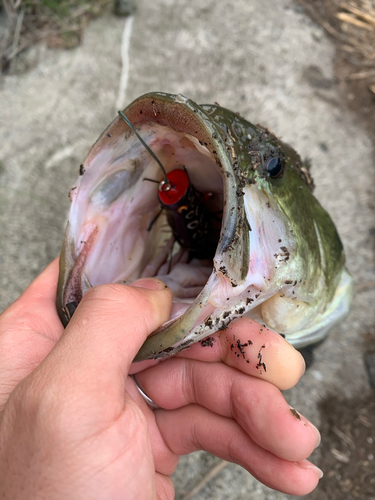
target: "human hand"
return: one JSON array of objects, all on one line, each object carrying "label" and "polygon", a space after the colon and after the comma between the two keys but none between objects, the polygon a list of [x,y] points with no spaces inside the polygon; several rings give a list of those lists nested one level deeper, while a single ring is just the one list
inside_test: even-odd
[{"label": "human hand", "polygon": [[[239,463],[267,485],[291,494],[305,495],[316,486],[320,472],[304,461],[318,442],[317,430],[302,417],[298,421],[276,387],[288,388],[295,384],[303,372],[303,364],[298,353],[274,332],[260,330],[260,325],[242,319],[216,337],[212,348],[198,344],[173,359],[160,363],[154,361],[131,365],[132,360],[147,336],[168,318],[171,306],[171,291],[155,279],[140,280],[132,286],[108,285],[94,288],[86,294],[65,331],[56,313],[57,262],[55,260],[0,317],[0,498],[16,500],[35,498],[60,499],[121,498],[134,499],[173,498],[173,485],[170,476],[177,464],[180,455],[202,448],[225,459]],[[128,374],[130,369],[135,373],[139,384],[162,409],[153,411],[148,408]],[[261,346],[267,370],[254,367],[259,362],[258,353]],[[246,356],[231,347],[233,334]],[[243,347],[252,338],[253,345]]]}]

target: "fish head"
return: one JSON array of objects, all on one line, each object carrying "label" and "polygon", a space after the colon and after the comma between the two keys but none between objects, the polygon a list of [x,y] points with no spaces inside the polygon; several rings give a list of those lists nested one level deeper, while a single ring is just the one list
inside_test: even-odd
[{"label": "fish head", "polygon": [[[250,123],[231,111],[216,105],[199,105],[181,95],[151,93],[139,98],[123,111],[131,127],[119,115],[93,146],[80,167],[79,178],[70,192],[72,204],[60,259],[60,272],[56,305],[62,322],[66,325],[86,291],[93,286],[106,283],[130,283],[142,277],[157,276],[170,286],[174,297],[172,313],[168,322],[146,340],[136,358],[140,360],[171,355],[216,331],[225,329],[230,322],[246,313],[288,337],[296,338],[326,312],[334,301],[342,303],[336,295],[343,276],[344,256],[341,243],[332,220],[313,196],[311,176],[297,154],[267,129]],[[187,178],[187,188],[178,204],[163,202],[163,182],[176,171]],[[164,173],[149,150],[156,156],[163,167]],[[345,290],[351,288],[348,278]]]}]

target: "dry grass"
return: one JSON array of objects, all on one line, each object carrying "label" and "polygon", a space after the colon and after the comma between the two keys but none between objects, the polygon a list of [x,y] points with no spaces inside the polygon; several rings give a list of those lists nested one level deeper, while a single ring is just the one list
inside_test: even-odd
[{"label": "dry grass", "polygon": [[314,21],[322,26],[335,43],[338,50],[336,52],[334,73],[341,104],[350,108],[357,116],[361,123],[375,142],[375,130],[374,126],[375,118],[375,0],[295,0],[302,6],[304,10]]},{"label": "dry grass", "polygon": [[[362,65],[375,67],[375,1],[367,0],[359,0],[346,3],[339,3],[336,16],[340,24],[340,28],[346,39],[346,42],[342,49],[348,51],[348,53],[356,55]],[[363,76],[365,79],[367,76]]]},{"label": "dry grass", "polygon": [[99,15],[112,0],[2,0],[2,6],[7,18],[7,24],[5,32],[0,42],[1,72],[11,72],[13,64],[20,52],[43,40],[49,46],[69,49],[75,47],[80,43],[84,27],[89,20]]},{"label": "dry grass", "polygon": [[298,0],[313,19],[324,27],[326,31],[336,39],[341,49],[345,54],[345,58],[358,70],[347,76],[351,80],[369,79],[368,87],[371,91],[375,80],[375,0],[348,0],[346,3],[341,0]]}]

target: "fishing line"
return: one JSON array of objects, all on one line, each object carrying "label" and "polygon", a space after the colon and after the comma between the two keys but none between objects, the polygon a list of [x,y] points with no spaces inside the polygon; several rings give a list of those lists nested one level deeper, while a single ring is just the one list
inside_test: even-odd
[{"label": "fishing line", "polygon": [[143,177],[143,181],[148,181],[153,182],[158,184],[161,182],[153,179],[147,178],[145,177],[144,179]]},{"label": "fishing line", "polygon": [[133,126],[127,117],[126,117],[122,111],[117,111],[120,116],[127,124],[132,130],[145,148],[158,164],[160,167],[163,173],[165,186],[170,184],[170,182],[167,176],[167,174],[162,164],[153,151],[151,150],[147,144],[138,133]]}]

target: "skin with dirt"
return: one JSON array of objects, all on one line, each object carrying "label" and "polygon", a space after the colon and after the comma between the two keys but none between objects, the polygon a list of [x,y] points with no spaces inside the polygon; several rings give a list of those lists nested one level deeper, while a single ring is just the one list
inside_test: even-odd
[{"label": "skin with dirt", "polygon": [[[153,93],[138,98],[123,111],[132,127],[119,117],[105,130],[80,167],[78,181],[71,191],[72,207],[61,256],[57,304],[61,319],[66,325],[88,287],[108,282],[129,283],[141,277],[157,276],[171,286],[175,299],[170,321],[147,340],[135,360],[172,355],[218,330],[225,329],[231,321],[246,314],[264,322],[299,347],[322,339],[331,327],[347,314],[351,296],[352,280],[345,269],[342,245],[332,220],[312,194],[313,184],[309,171],[294,150],[279,140],[265,127],[252,125],[237,114],[216,105],[199,105],[180,95]],[[165,175],[144,146],[145,141],[162,158],[166,171],[174,173],[184,169],[202,200],[207,199],[204,211],[212,220],[211,230],[194,251],[178,239],[169,217],[161,215],[157,192],[159,182],[165,182]],[[178,252],[173,254],[173,242],[176,238],[180,245]],[[211,255],[198,256],[209,247],[214,249]],[[259,353],[259,369],[267,370]],[[219,225],[215,221],[214,213],[220,213]],[[200,223],[192,219],[188,226]]]}]

